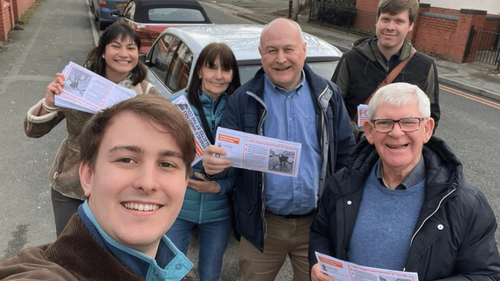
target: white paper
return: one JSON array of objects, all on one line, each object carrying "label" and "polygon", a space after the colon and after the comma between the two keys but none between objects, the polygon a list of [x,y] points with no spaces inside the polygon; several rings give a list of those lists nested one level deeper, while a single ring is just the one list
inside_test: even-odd
[{"label": "white paper", "polygon": [[246,169],[278,174],[286,176],[296,177],[299,165],[301,149],[302,144],[242,132],[220,127],[219,126],[214,144],[225,149],[228,153],[223,157],[231,159],[233,167],[242,168]]},{"label": "white paper", "polygon": [[194,161],[192,163],[192,167],[201,160],[205,149],[211,144],[207,137],[204,131],[193,112],[185,96],[182,95],[171,102],[177,106],[180,110],[186,117],[188,120],[195,139],[196,153]]},{"label": "white paper", "polygon": [[87,69],[72,62],[70,62],[64,69],[62,73],[65,77],[65,83],[63,89],[63,93],[55,96],[55,106],[70,108],[94,114],[121,101],[128,99],[136,95],[135,91],[121,86]]},{"label": "white paper", "polygon": [[341,260],[330,256],[315,252],[319,264],[323,273],[331,277],[336,281],[410,281],[418,281],[418,274],[416,273],[383,269],[363,266]]},{"label": "white paper", "polygon": [[357,123],[358,127],[363,127],[363,124],[367,121],[369,121],[368,114],[367,116],[368,105],[364,104],[360,104],[357,108],[357,114],[358,118]]}]

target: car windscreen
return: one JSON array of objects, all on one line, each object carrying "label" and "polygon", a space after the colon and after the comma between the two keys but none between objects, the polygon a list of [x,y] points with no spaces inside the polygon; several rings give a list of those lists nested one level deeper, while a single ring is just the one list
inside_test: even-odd
[{"label": "car windscreen", "polygon": [[148,17],[151,22],[176,22],[180,23],[185,22],[205,22],[205,19],[201,11],[193,9],[179,8],[155,8],[148,11]]}]

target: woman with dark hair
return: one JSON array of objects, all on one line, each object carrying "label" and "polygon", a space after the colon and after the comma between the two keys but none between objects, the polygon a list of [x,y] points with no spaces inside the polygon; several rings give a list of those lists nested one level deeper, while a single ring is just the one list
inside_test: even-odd
[{"label": "woman with dark hair", "polygon": [[[198,228],[199,248],[199,260],[198,265],[199,277],[201,281],[210,280],[220,280],[223,257],[232,227],[232,206],[229,201],[227,194],[232,191],[235,182],[234,178],[218,181],[206,181],[201,174],[202,166],[201,161],[193,167],[194,175],[189,181],[180,215],[166,234],[178,248],[186,255],[190,238],[194,226]],[[217,128],[221,121],[227,98],[241,85],[237,62],[231,49],[225,43],[211,43],[202,50],[196,63],[190,83],[185,94],[198,121],[202,126],[209,140],[213,144]]]},{"label": "woman with dark hair", "polygon": [[[68,135],[62,142],[50,171],[51,195],[56,227],[57,237],[61,232],[66,224],[78,207],[86,199],[81,187],[78,173],[80,158],[80,151],[78,143],[78,138],[85,123],[93,114],[66,108],[55,107],[54,96],[63,92],[65,78],[63,74],[57,73],[54,80],[47,87],[45,98],[41,100],[29,110],[24,120],[25,133],[29,137],[38,138],[43,136],[49,132],[65,118]],[[97,47],[90,51],[83,65],[90,70],[122,86],[132,89],[138,94],[159,94],[153,85],[144,80],[147,74],[147,68],[138,60],[141,41],[135,31],[128,25],[121,23],[116,23],[107,28],[101,36]]]}]

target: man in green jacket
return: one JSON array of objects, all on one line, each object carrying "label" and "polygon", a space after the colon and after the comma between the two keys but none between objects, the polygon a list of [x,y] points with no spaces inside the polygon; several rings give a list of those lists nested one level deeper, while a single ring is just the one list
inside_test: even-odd
[{"label": "man in green jacket", "polygon": [[378,5],[376,29],[376,35],[356,41],[352,50],[344,54],[339,62],[331,81],[337,84],[342,94],[346,108],[351,119],[356,142],[360,140],[363,135],[362,123],[357,127],[359,114],[357,109],[359,104],[367,104],[370,96],[397,65],[408,59],[401,71],[395,70],[397,75],[392,82],[406,82],[417,86],[424,91],[431,101],[431,116],[434,120],[436,129],[440,116],[438,75],[435,63],[431,57],[416,51],[406,36],[413,30],[419,7],[418,0],[381,0]]}]

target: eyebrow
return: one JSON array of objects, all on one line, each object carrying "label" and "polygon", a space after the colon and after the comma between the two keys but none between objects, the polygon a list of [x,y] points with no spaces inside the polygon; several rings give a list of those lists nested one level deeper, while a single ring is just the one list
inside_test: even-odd
[{"label": "eyebrow", "polygon": [[[116,146],[112,148],[108,151],[108,154],[111,154],[117,151],[121,151],[123,150],[128,151],[139,154],[143,154],[144,150],[139,147],[140,146],[130,145],[126,145],[122,146]],[[182,158],[182,154],[178,152],[170,150],[163,150],[158,153],[158,156],[163,157],[175,157]]]},{"label": "eyebrow", "polygon": [[[119,40],[114,39],[110,42],[112,43],[116,43],[122,45],[120,44],[125,44],[122,42],[125,42],[125,40],[117,41]],[[135,41],[132,40],[132,42],[126,45],[136,45]]]}]

